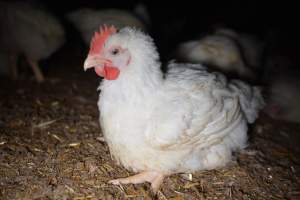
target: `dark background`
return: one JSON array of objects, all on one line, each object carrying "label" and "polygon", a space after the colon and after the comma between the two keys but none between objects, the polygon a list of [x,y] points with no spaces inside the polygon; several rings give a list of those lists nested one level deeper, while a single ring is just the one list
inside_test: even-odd
[{"label": "dark background", "polygon": [[[150,29],[150,33],[159,47],[160,52],[164,55],[168,54],[178,43],[189,39],[193,39],[198,36],[210,30],[215,25],[224,25],[239,31],[251,33],[268,42],[270,40],[276,40],[277,45],[295,52],[299,51],[299,31],[297,31],[299,25],[298,6],[290,1],[197,1],[162,1],[114,0],[107,1],[95,0],[87,0],[59,1],[55,0],[53,1],[35,1],[45,5],[50,11],[54,13],[62,19],[65,13],[79,8],[88,7],[97,9],[108,8],[118,8],[133,11],[135,7],[138,3],[143,3],[148,10],[151,20]],[[74,37],[71,35],[69,30],[69,37]]]}]

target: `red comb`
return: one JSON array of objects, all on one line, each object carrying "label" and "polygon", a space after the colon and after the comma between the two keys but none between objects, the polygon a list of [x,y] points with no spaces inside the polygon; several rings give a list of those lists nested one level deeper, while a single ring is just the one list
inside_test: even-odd
[{"label": "red comb", "polygon": [[100,32],[95,32],[95,33],[91,41],[89,54],[99,54],[102,50],[104,44],[108,37],[113,34],[116,33],[117,30],[116,29],[114,26],[107,27],[105,24],[104,26],[100,27]]}]

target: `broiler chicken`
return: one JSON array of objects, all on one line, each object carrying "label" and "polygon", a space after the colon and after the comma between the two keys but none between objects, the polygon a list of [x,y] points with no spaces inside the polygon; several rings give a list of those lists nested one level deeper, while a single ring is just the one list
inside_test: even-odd
[{"label": "broiler chicken", "polygon": [[266,83],[266,92],[268,95],[267,100],[267,104],[264,110],[268,115],[274,119],[292,122],[300,123],[300,105],[299,107],[300,95],[299,91],[300,85],[300,79],[299,81],[300,73],[300,69],[295,69],[289,68],[285,66],[283,69],[279,67],[279,69],[275,69],[268,71],[270,73],[266,75],[265,79]]},{"label": "broiler chicken", "polygon": [[13,79],[17,79],[18,75],[18,67],[17,69],[18,58],[23,55],[32,69],[38,82],[42,82],[44,78],[37,61],[47,58],[60,47],[61,47],[65,40],[63,28],[54,16],[44,10],[27,3],[21,2],[0,2],[0,52],[4,53],[1,55],[8,55],[10,63],[10,67]]},{"label": "broiler chicken", "polygon": [[[67,17],[75,26],[78,29],[82,36],[86,45],[89,45],[95,31],[97,31],[99,27],[105,24],[109,24],[113,25],[118,28],[122,28],[127,26],[134,27],[145,30],[146,28],[143,22],[134,15],[129,12],[125,10],[113,9],[109,9],[95,10],[87,8],[77,10],[67,14]],[[137,7],[140,8],[146,9],[142,7]]]},{"label": "broiler chicken", "polygon": [[220,28],[216,29],[215,33],[220,35],[227,36],[233,39],[237,42],[241,49],[243,56],[244,59],[247,66],[253,69],[257,69],[262,68],[263,55],[265,50],[265,42],[264,42],[258,38],[253,35],[245,33],[239,33],[231,29],[227,28]]},{"label": "broiler chicken", "polygon": [[238,77],[242,79],[251,80],[255,80],[256,78],[255,72],[260,64],[262,53],[262,49],[259,42],[253,39],[255,38],[245,35],[239,35],[234,31],[230,29],[217,29],[213,34],[209,34],[203,37],[198,40],[194,40],[185,42],[179,45],[177,52],[178,59],[186,62],[199,63],[208,65],[215,70],[219,71],[228,75],[233,75],[233,77]]},{"label": "broiler chicken", "polygon": [[100,86],[101,91],[98,103],[100,114],[100,123],[114,161],[139,174],[125,178],[119,178],[109,182],[113,184],[120,184],[150,182],[154,193],[158,190],[165,176],[175,173],[184,173],[218,168],[227,164],[231,159],[233,151],[244,148],[247,144],[247,123],[253,123],[264,103],[259,88],[250,86],[238,80],[228,82],[223,74],[215,73],[208,73],[205,67],[201,65],[170,63],[168,71],[164,78],[160,66],[159,56],[152,39],[147,35],[137,30],[126,27],[117,32],[114,27],[103,27],[100,33],[96,32],[92,40],[90,50],[84,65],[84,69],[94,68],[97,75],[104,77],[104,80]]}]

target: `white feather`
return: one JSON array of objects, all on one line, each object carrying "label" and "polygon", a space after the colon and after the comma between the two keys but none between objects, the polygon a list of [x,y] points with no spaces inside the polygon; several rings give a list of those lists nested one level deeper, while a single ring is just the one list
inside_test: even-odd
[{"label": "white feather", "polygon": [[170,63],[169,70],[164,80],[160,68],[158,54],[151,38],[140,32],[126,27],[108,39],[107,46],[117,43],[131,52],[132,61],[128,68],[121,73],[117,80],[111,81],[105,80],[100,87],[101,91],[98,103],[100,114],[100,122],[112,155],[115,160],[127,168],[136,171],[154,170],[166,173],[187,172],[198,170],[212,169],[223,166],[231,160],[232,151],[246,147],[247,142],[247,121],[253,121],[262,105],[257,106],[253,101],[257,98],[261,100],[259,93],[251,92],[253,88],[243,83],[227,82],[226,77],[218,73],[208,73],[203,65],[198,65]]}]

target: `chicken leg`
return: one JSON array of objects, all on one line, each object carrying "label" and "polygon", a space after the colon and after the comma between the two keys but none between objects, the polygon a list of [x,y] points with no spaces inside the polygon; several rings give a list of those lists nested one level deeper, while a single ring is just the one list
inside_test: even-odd
[{"label": "chicken leg", "polygon": [[136,184],[142,183],[146,182],[150,182],[151,183],[152,191],[156,194],[160,187],[161,183],[162,183],[165,176],[165,175],[159,172],[153,171],[146,171],[135,175],[124,178],[115,179],[108,182],[114,185],[127,184],[131,184],[129,183]]},{"label": "chicken leg", "polygon": [[33,71],[35,76],[36,80],[40,83],[44,81],[44,77],[39,67],[37,62],[36,61],[31,59],[27,57],[27,60]]}]

